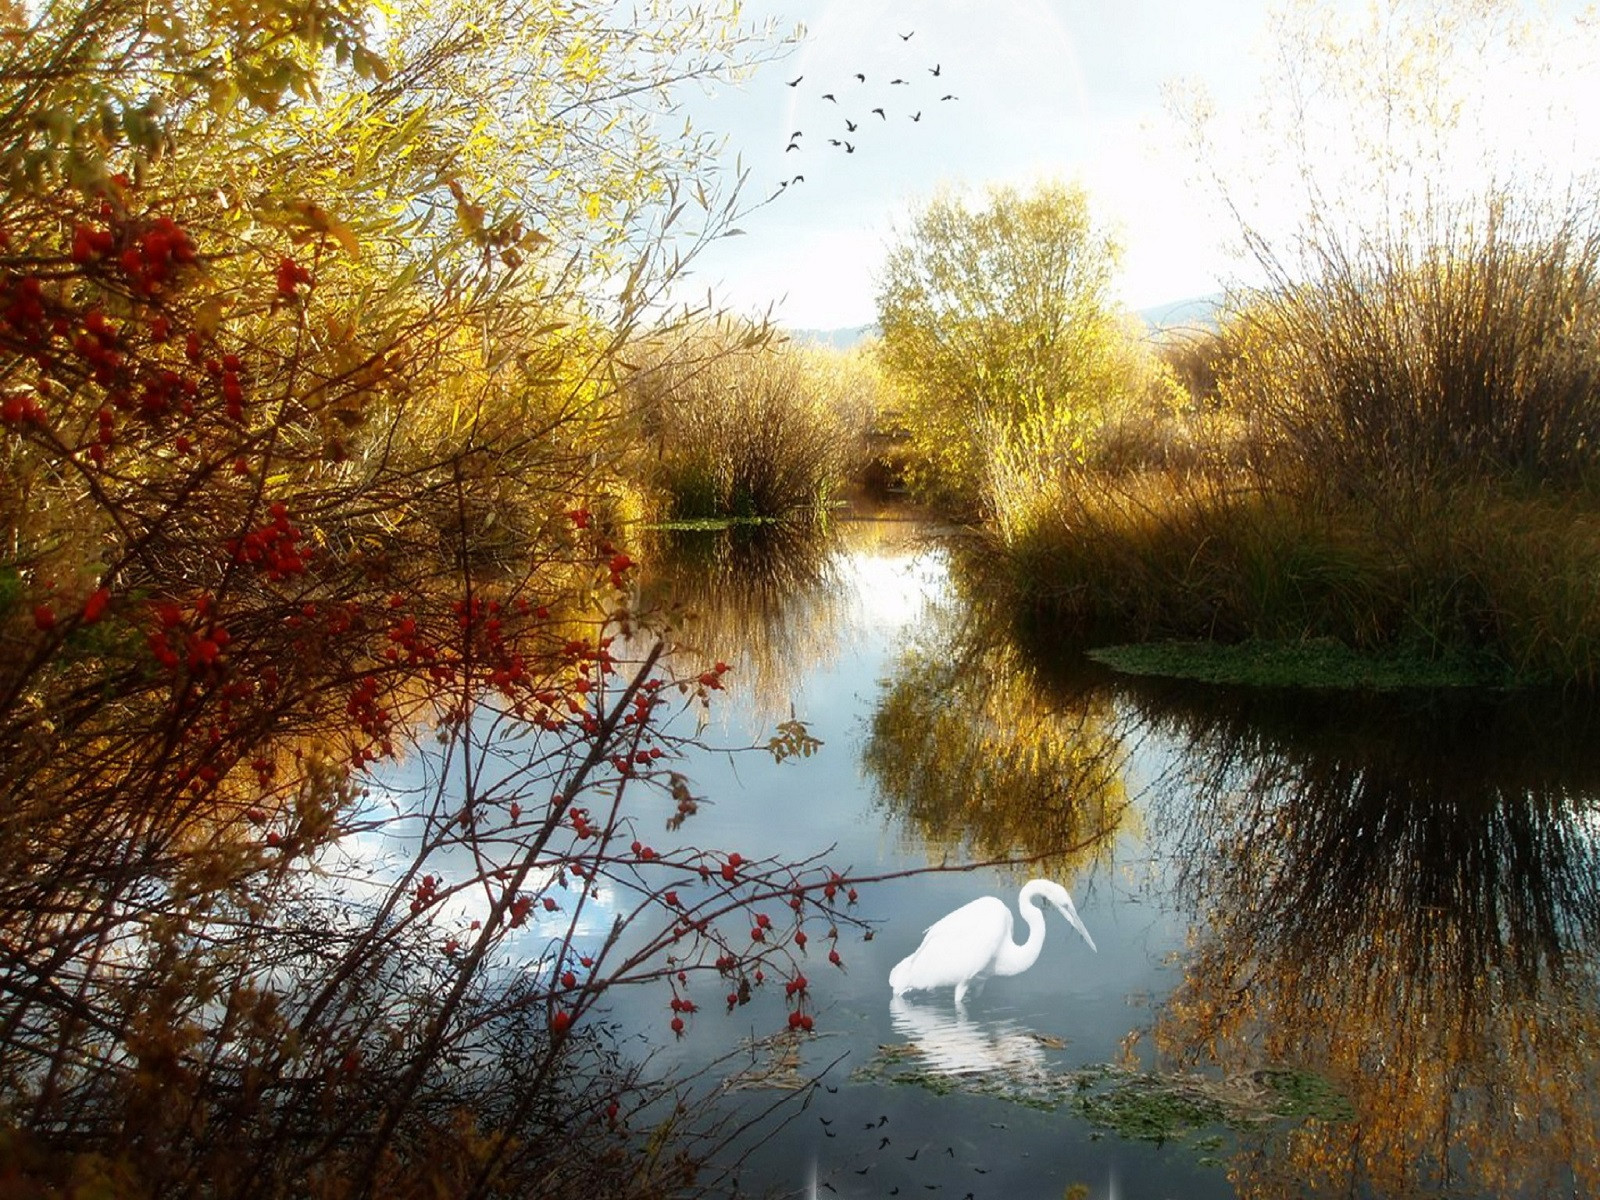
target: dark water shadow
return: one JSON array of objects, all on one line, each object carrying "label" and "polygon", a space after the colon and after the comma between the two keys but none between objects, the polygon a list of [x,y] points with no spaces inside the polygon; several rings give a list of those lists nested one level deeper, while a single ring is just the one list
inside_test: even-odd
[{"label": "dark water shadow", "polygon": [[1592,1195],[1600,1183],[1595,1040],[1600,1034],[1600,709],[1559,694],[1449,690],[1385,693],[1236,688],[1112,675],[1023,621],[996,621],[1061,704],[1114,705],[1122,734],[1156,778],[1144,805],[1155,839],[1169,848],[1179,908],[1196,914],[1196,944],[1150,1032],[1160,1065],[1169,1070],[1210,1069],[1231,1077],[1281,1063],[1334,1080],[1352,1102],[1357,1117],[1244,1140],[1231,1168],[1242,1193],[1254,1195]]}]

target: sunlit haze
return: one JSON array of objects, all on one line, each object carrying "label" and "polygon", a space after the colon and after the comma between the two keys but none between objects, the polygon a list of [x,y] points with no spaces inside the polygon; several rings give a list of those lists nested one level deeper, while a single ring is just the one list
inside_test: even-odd
[{"label": "sunlit haze", "polygon": [[[730,170],[736,155],[749,173],[744,199],[760,206],[738,220],[742,235],[723,239],[695,262],[683,296],[711,294],[736,311],[753,314],[771,308],[779,323],[792,328],[837,328],[874,321],[874,274],[897,222],[942,185],[970,187],[1053,178],[1084,183],[1099,215],[1119,231],[1124,250],[1120,295],[1133,308],[1146,308],[1215,291],[1239,272],[1227,244],[1233,230],[1198,179],[1199,170],[1165,98],[1169,88],[1203,89],[1219,113],[1242,128],[1259,102],[1269,46],[1269,0],[1220,0],[1205,4],[1131,0],[1114,6],[1085,0],[809,0],[762,9],[785,25],[803,25],[806,33],[790,56],[763,66],[743,84],[687,100],[697,126],[727,135]],[[1594,90],[1591,73],[1558,78],[1557,88]]]}]

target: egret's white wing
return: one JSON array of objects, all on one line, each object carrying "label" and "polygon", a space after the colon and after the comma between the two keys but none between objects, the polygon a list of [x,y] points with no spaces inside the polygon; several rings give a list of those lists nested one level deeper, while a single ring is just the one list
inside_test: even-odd
[{"label": "egret's white wing", "polygon": [[929,927],[916,951],[898,964],[890,974],[891,987],[897,992],[952,986],[963,983],[988,971],[1002,943],[1011,939],[1012,918],[1009,908],[995,897],[982,897],[950,913]]}]

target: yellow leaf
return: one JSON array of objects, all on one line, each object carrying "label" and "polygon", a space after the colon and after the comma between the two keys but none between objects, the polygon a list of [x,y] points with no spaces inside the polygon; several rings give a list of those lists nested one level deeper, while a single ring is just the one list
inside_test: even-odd
[{"label": "yellow leaf", "polygon": [[309,202],[301,202],[297,207],[302,218],[312,230],[333,238],[352,259],[360,260],[359,244],[352,230],[320,206]]},{"label": "yellow leaf", "polygon": [[342,223],[330,220],[330,225],[327,231],[353,260],[360,260],[360,252],[358,243],[351,229]]},{"label": "yellow leaf", "polygon": [[200,303],[195,312],[194,326],[197,333],[206,338],[214,336],[219,326],[227,305],[223,297],[213,296]]}]

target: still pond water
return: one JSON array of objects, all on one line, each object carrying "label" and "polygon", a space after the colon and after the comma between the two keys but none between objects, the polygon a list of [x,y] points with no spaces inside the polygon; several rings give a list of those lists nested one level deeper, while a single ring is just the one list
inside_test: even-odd
[{"label": "still pond water", "polygon": [[[1027,856],[1034,865],[929,873],[863,886],[857,910],[874,932],[840,929],[844,970],[828,966],[820,936],[808,960],[818,1030],[807,1039],[768,1038],[786,1015],[780,990],[727,1014],[709,995],[680,1040],[652,988],[614,994],[615,1022],[658,1071],[690,1070],[732,1053],[745,1086],[708,1089],[739,1119],[778,1107],[746,1140],[732,1193],[748,1195],[998,1198],[1600,1195],[1600,993],[1600,725],[1589,706],[1538,696],[1249,693],[1115,677],[967,602],[945,551],[912,524],[857,522],[829,550],[793,556],[763,535],[686,534],[648,590],[693,612],[686,636],[729,657],[735,670],[702,740],[731,747],[766,741],[776,723],[797,715],[824,744],[805,760],[707,750],[682,766],[708,801],[681,831],[652,838],[797,859],[823,852],[832,866],[858,876]],[[1042,955],[1025,975],[994,979],[958,1012],[948,990],[892,1002],[886,976],[935,919],[981,894],[1006,897],[1035,874],[1068,886],[1099,953],[1051,911]]]}]

